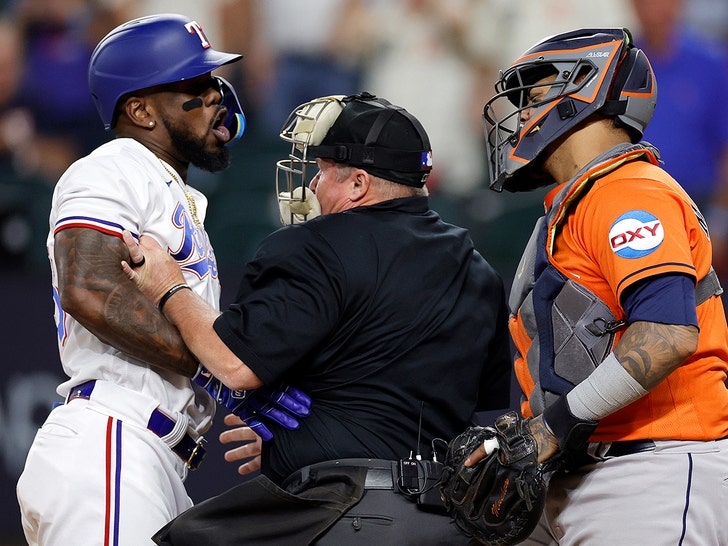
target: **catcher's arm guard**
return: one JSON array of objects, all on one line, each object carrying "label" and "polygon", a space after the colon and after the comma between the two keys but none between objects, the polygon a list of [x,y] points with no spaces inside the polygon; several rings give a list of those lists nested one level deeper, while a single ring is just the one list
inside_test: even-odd
[{"label": "catcher's arm guard", "polygon": [[[521,419],[516,412],[510,412],[496,419],[494,427],[470,427],[449,444],[441,486],[441,493],[445,506],[458,527],[466,534],[489,546],[504,546],[518,543],[528,537],[537,524],[544,506],[547,486],[544,476],[544,467],[537,463],[537,445],[528,428],[528,420]],[[485,442],[492,445],[495,438],[499,446],[472,467],[466,467],[462,464],[472,452]]]}]

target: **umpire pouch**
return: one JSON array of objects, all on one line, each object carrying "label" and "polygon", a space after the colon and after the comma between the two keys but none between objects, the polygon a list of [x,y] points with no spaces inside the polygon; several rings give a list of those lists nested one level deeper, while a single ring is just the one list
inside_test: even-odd
[{"label": "umpire pouch", "polygon": [[305,468],[295,473],[280,487],[262,474],[219,495],[200,503],[181,514],[157,532],[153,538],[157,545],[192,546],[211,544],[218,546],[238,546],[242,544],[254,544],[258,546],[302,546],[314,541],[360,500],[364,492],[367,473],[367,467],[324,464]]}]

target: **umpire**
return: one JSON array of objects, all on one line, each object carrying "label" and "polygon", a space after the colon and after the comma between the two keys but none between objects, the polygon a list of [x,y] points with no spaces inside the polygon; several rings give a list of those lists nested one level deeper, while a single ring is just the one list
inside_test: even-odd
[{"label": "umpire", "polygon": [[[448,441],[474,420],[474,412],[508,407],[510,363],[503,281],[476,250],[466,230],[443,222],[429,207],[425,183],[433,162],[428,136],[418,120],[407,111],[369,93],[354,96],[321,98],[296,108],[280,136],[293,144],[287,164],[290,175],[301,174],[299,193],[315,194],[323,214],[300,224],[285,226],[266,238],[246,268],[234,303],[220,315],[192,292],[177,287],[184,283],[176,262],[151,239],[142,237],[139,246],[127,237],[133,263],[146,264],[125,270],[152,302],[164,301],[163,311],[204,366],[232,389],[249,389],[283,381],[311,395],[311,415],[294,431],[273,427],[274,438],[263,446],[262,475],[191,509],[162,530],[156,538],[159,544],[424,544],[458,544],[467,542],[436,507],[439,496],[433,487],[438,465],[424,463],[436,458],[438,439]],[[305,169],[314,162],[318,172],[305,188]]]}]

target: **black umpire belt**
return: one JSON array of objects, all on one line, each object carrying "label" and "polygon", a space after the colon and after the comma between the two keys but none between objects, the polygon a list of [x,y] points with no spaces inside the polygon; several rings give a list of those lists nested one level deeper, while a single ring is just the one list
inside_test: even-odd
[{"label": "black umpire belt", "polygon": [[288,481],[295,477],[302,482],[307,481],[311,473],[323,469],[342,467],[367,467],[367,472],[365,482],[365,489],[374,490],[395,490],[394,486],[397,473],[397,463],[394,461],[375,459],[361,458],[352,458],[348,459],[341,459],[321,462],[301,468],[285,481]]},{"label": "black umpire belt", "polygon": [[[180,457],[190,469],[197,469],[206,455],[206,451],[203,444],[204,440],[201,436],[196,442],[189,434],[185,434],[180,441],[169,448]],[[164,413],[158,409],[154,409],[147,423],[147,428],[161,438],[163,438],[171,432],[175,426],[175,421]],[[76,386],[71,390],[67,399],[66,403],[76,399],[89,399],[95,386],[96,381],[92,380]]]}]

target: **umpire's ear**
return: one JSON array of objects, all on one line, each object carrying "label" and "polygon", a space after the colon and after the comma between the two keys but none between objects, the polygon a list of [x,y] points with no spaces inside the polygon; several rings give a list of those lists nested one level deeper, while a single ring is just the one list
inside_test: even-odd
[{"label": "umpire's ear", "polygon": [[365,170],[358,168],[352,169],[344,183],[347,184],[347,196],[353,204],[365,198],[369,194],[371,187],[371,183],[370,174]]}]

